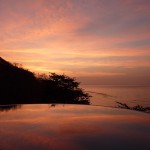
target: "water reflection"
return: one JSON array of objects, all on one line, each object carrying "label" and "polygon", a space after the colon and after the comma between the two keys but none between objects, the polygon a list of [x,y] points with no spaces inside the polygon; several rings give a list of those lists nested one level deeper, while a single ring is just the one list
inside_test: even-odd
[{"label": "water reflection", "polygon": [[58,105],[53,109],[49,109],[55,105],[22,105],[21,109],[17,109],[17,111],[12,111],[0,113],[0,149],[57,149],[69,149],[73,150],[80,149],[120,149],[137,149],[150,149],[149,141],[150,139],[149,135],[150,133],[150,115],[138,112],[128,110],[116,109],[101,107],[92,106],[74,105]]},{"label": "water reflection", "polygon": [[1,112],[5,111],[8,112],[6,111],[15,110],[21,108],[21,104],[13,104],[11,105],[0,105],[0,111],[3,111]]},{"label": "water reflection", "polygon": [[91,102],[93,105],[97,105],[110,106],[116,107],[116,103],[115,102],[117,101],[128,104],[131,106],[140,105],[146,107],[150,107],[150,86],[111,86],[93,85],[82,85],[82,88],[85,89],[90,92],[88,93],[93,96],[91,98]]}]

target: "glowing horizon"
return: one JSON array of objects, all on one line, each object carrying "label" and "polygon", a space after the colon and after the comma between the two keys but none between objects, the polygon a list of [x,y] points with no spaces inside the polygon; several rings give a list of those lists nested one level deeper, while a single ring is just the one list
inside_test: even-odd
[{"label": "glowing horizon", "polygon": [[[32,71],[42,73],[54,72],[59,73],[64,73],[68,75],[77,77],[86,83],[90,80],[92,84],[96,83],[95,79],[100,82],[104,79],[104,84],[109,84],[108,82],[113,80],[119,78],[119,84],[124,84],[125,80],[127,84],[150,84],[150,14],[150,1],[148,0],[98,0],[29,0],[0,0],[0,20],[1,18],[0,27],[0,56],[11,62],[16,62],[21,64]],[[95,78],[93,81],[91,77]]]}]

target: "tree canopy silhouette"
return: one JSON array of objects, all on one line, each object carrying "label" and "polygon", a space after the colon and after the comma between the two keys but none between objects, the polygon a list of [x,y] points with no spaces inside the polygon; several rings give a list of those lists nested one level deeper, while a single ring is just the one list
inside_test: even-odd
[{"label": "tree canopy silhouette", "polygon": [[50,73],[49,77],[45,79],[45,77],[42,81],[42,83],[44,83],[45,88],[42,89],[46,89],[44,95],[46,96],[45,99],[53,98],[53,102],[62,101],[64,103],[75,103],[86,104],[90,104],[89,97],[90,97],[89,94],[84,92],[83,89],[79,88],[80,83],[75,80],[77,79],[64,75],[59,75],[55,73]]},{"label": "tree canopy silhouette", "polygon": [[32,72],[23,68],[22,65],[14,64],[8,62],[1,58],[0,59],[0,92],[1,90],[0,97],[1,97],[0,104],[9,104],[36,103],[63,103],[90,104],[90,97],[87,92],[86,94],[83,90],[83,89],[79,88],[80,83],[75,80],[77,79],[64,75],[59,75],[55,73],[50,73],[49,77],[45,75],[34,76],[36,75]]}]

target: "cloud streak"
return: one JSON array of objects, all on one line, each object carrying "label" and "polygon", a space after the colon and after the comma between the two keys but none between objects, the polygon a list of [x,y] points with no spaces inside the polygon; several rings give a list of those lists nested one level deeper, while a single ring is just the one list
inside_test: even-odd
[{"label": "cloud streak", "polygon": [[[150,62],[149,64],[150,54],[150,9],[149,11],[150,4],[150,0],[129,0],[125,1],[121,0],[91,0],[48,0],[28,0],[24,1],[16,0],[0,0],[0,55],[10,61],[22,63],[25,66],[36,72],[45,72],[56,71],[59,73],[66,73],[71,75],[96,77],[103,76],[115,76],[121,75],[130,76],[130,71],[123,72],[124,68],[130,68],[135,69],[143,67],[150,68]],[[93,72],[91,70],[95,67],[104,67],[109,68],[106,73],[98,70]],[[121,67],[123,71],[118,73],[117,67]],[[83,69],[88,68],[86,71]]]}]

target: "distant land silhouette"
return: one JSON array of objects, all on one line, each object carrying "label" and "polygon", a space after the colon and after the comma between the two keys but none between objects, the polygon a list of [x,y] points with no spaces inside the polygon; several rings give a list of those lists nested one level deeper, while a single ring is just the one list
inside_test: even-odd
[{"label": "distant land silhouette", "polygon": [[47,76],[43,74],[37,76],[32,72],[26,69],[25,69],[20,65],[16,63],[11,63],[7,61],[0,57],[0,105],[11,104],[21,104],[42,103],[59,103],[80,104],[90,104],[90,98],[89,94],[84,92],[79,86],[80,84],[73,78],[69,77],[65,75],[59,75],[55,73],[51,73]]}]

